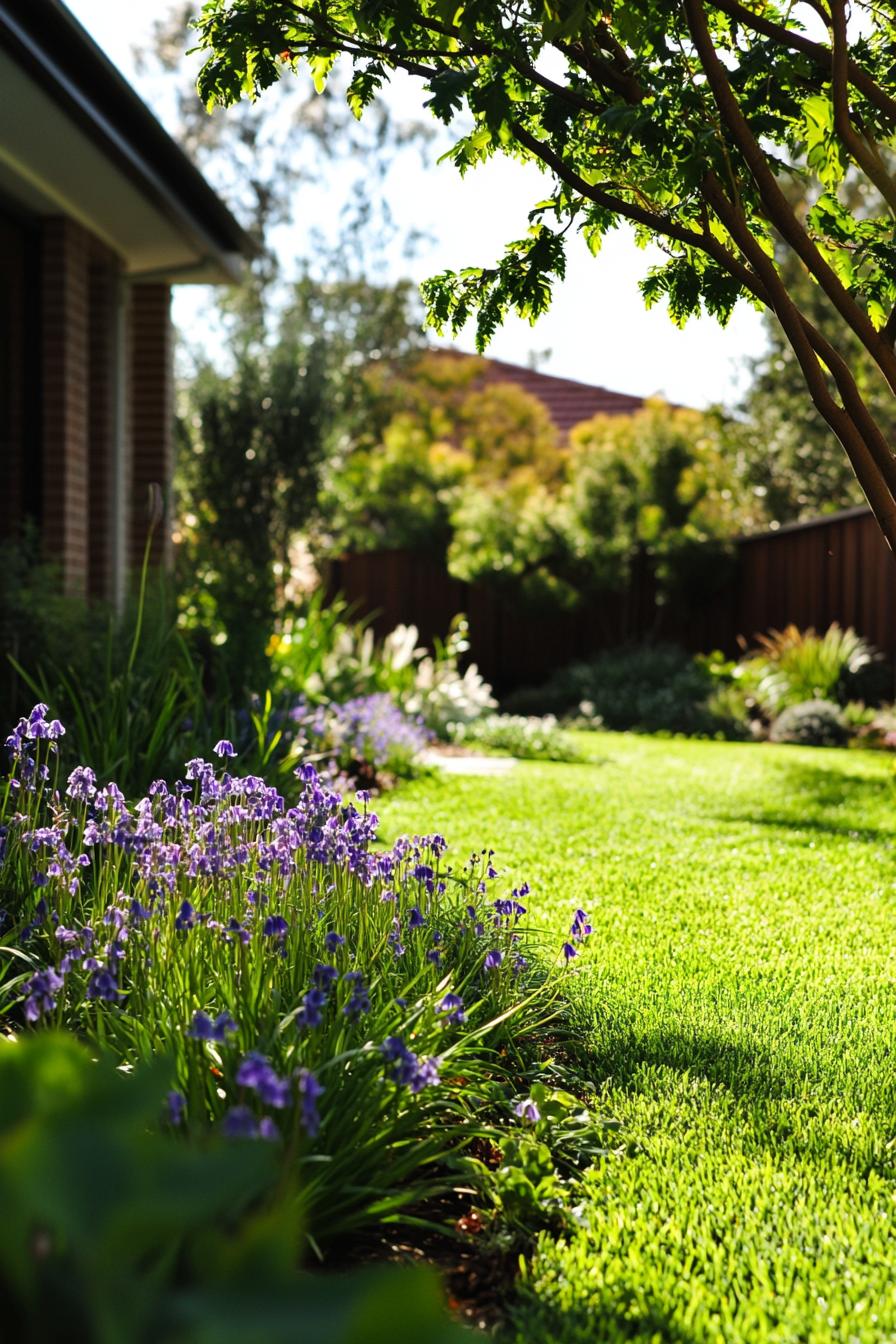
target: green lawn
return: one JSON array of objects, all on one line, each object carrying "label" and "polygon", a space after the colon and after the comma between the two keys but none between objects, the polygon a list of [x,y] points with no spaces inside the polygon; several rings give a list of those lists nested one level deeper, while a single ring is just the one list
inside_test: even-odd
[{"label": "green lawn", "polygon": [[492,842],[508,875],[533,883],[532,910],[559,932],[578,903],[595,916],[590,965],[573,980],[588,1071],[601,1092],[603,1109],[623,1121],[631,1152],[607,1162],[588,1179],[581,1230],[565,1243],[542,1237],[520,1291],[510,1338],[521,1341],[726,1341],[837,1341],[881,1344],[896,1340],[896,800],[890,760],[870,754],[588,735],[593,764],[521,764],[508,777],[425,779],[380,802],[384,831],[440,829],[456,854]]}]

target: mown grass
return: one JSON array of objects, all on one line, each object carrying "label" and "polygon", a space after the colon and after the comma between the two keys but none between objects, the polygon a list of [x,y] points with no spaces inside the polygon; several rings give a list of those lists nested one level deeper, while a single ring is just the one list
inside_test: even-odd
[{"label": "mown grass", "polygon": [[599,1090],[602,1109],[623,1121],[629,1149],[586,1178],[579,1231],[561,1241],[542,1235],[512,1305],[507,1338],[521,1344],[612,1344],[616,1341],[882,1344],[896,1339],[896,803],[891,760],[869,754],[605,735],[583,736],[593,761],[577,765],[521,764],[505,777],[424,779],[379,804],[385,835],[421,828],[436,815],[456,855],[492,840],[504,868],[533,883],[532,909],[559,930],[579,903],[592,913],[595,932],[589,967],[571,981],[583,1067]]}]

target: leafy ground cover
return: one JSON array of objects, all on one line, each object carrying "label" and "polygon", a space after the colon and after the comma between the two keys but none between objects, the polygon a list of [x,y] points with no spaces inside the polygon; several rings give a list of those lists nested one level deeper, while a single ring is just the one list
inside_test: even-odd
[{"label": "leafy ground cover", "polygon": [[600,1108],[622,1120],[626,1151],[603,1160],[585,1181],[576,1230],[559,1239],[543,1232],[511,1304],[505,1337],[514,1344],[638,1340],[738,1344],[838,1341],[873,1344],[896,1337],[896,915],[893,767],[883,757],[850,751],[582,734],[591,761],[581,764],[522,763],[508,776],[425,778],[382,801],[379,810],[387,839],[437,814],[462,851],[483,833],[499,835],[506,867],[529,876],[537,902],[561,931],[577,905],[590,909],[595,929],[591,964],[573,979],[580,1069],[594,1082]]}]

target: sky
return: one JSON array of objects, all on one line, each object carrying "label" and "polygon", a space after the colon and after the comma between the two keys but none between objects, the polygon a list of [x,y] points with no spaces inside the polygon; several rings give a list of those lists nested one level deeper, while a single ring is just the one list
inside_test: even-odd
[{"label": "sky", "polygon": [[[765,342],[761,315],[742,304],[725,330],[709,317],[690,322],[682,332],[673,325],[662,306],[646,311],[637,286],[654,257],[636,247],[627,230],[612,233],[595,259],[578,238],[569,249],[567,278],[556,290],[551,310],[534,326],[512,317],[494,339],[488,352],[498,358],[524,364],[534,355],[540,370],[637,395],[660,395],[683,405],[735,404],[749,382],[748,361],[762,352]],[[419,153],[400,157],[389,177],[392,214],[404,229],[416,228],[427,238],[411,263],[395,258],[394,267],[417,281],[443,270],[468,265],[491,265],[500,255],[504,243],[525,233],[528,210],[546,194],[544,180],[534,168],[498,158],[461,180],[452,164],[421,163]],[[162,7],[162,0],[67,0],[70,9],[164,122],[165,108],[153,105],[153,90],[136,68],[134,55]],[[187,339],[202,327],[204,302],[202,292],[182,286],[175,296],[174,317]],[[297,214],[319,224],[327,218],[327,192],[309,188],[307,206]],[[469,327],[456,344],[473,349],[473,331]],[[415,115],[420,107],[401,108]]]}]

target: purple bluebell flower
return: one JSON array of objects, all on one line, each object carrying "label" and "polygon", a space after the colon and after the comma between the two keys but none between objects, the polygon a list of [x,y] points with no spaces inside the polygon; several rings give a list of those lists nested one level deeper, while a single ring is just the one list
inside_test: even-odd
[{"label": "purple bluebell flower", "polygon": [[16,758],[20,757],[27,739],[28,721],[21,717],[11,734],[5,740],[5,746],[12,756]]},{"label": "purple bluebell flower", "polygon": [[52,967],[32,974],[23,987],[25,995],[24,1014],[27,1022],[32,1023],[38,1020],[41,1016],[54,1010],[56,1006],[57,996],[64,984],[64,979]]},{"label": "purple bluebell flower", "polygon": [[249,1107],[244,1105],[238,1105],[229,1109],[223,1118],[221,1128],[226,1138],[254,1138],[258,1136],[258,1123],[255,1116]]},{"label": "purple bluebell flower", "polygon": [[388,1036],[381,1047],[381,1051],[387,1063],[392,1065],[390,1076],[399,1085],[408,1085],[415,1074],[417,1062],[417,1056],[408,1050],[401,1038],[396,1036]]},{"label": "purple bluebell flower", "polygon": [[462,997],[453,993],[447,993],[437,1006],[436,1013],[447,1015],[446,1020],[450,1023],[461,1023],[467,1020]]},{"label": "purple bluebell flower", "polygon": [[28,718],[25,735],[29,740],[39,740],[46,739],[49,735],[49,727],[45,718],[49,708],[44,704],[40,703],[31,710]]},{"label": "purple bluebell flower", "polygon": [[175,1126],[179,1126],[182,1122],[184,1117],[186,1102],[184,1096],[178,1091],[172,1090],[168,1092],[166,1099],[169,1123]]},{"label": "purple bluebell flower", "polygon": [[196,911],[192,905],[188,900],[184,899],[175,920],[175,929],[179,931],[184,931],[194,928],[196,921]]},{"label": "purple bluebell flower", "polygon": [[343,979],[352,986],[351,996],[343,1008],[343,1014],[351,1019],[356,1019],[362,1015],[369,1013],[371,1009],[371,1004],[368,991],[364,983],[360,972],[355,971],[346,973]]},{"label": "purple bluebell flower", "polygon": [[440,1083],[439,1062],[434,1056],[427,1059],[419,1060],[416,1073],[410,1084],[410,1091],[415,1094],[430,1086],[436,1086]]},{"label": "purple bluebell flower", "polygon": [[235,935],[242,944],[248,944],[250,940],[250,930],[233,917],[229,921],[227,927],[228,932]]},{"label": "purple bluebell flower", "polygon": [[418,906],[413,906],[409,913],[407,923],[409,929],[414,929],[422,927],[426,921]]},{"label": "purple bluebell flower", "polygon": [[228,1033],[234,1033],[237,1029],[237,1024],[228,1012],[222,1012],[213,1020],[204,1011],[197,1011],[194,1015],[192,1022],[186,1033],[189,1038],[201,1041],[213,1041],[219,1043],[223,1043]]},{"label": "purple bluebell flower", "polygon": [[237,1071],[236,1078],[237,1084],[254,1090],[265,1104],[281,1109],[287,1105],[289,1098],[289,1083],[278,1076],[266,1058],[257,1052],[251,1052],[241,1063]]},{"label": "purple bluebell flower", "polygon": [[394,956],[396,960],[400,958],[404,955],[406,950],[404,945],[401,941],[400,934],[397,930],[393,929],[390,933],[387,940],[393,951]]},{"label": "purple bluebell flower", "polygon": [[562,951],[567,964],[574,958],[578,957],[579,953],[576,947],[569,942],[565,942],[562,947]]},{"label": "purple bluebell flower", "polygon": [[216,744],[213,749],[215,756],[216,754],[219,758],[233,759],[237,754],[233,745],[228,739],[221,739]]},{"label": "purple bluebell flower", "polygon": [[541,1118],[540,1112],[535,1102],[530,1099],[526,1099],[519,1102],[514,1108],[514,1114],[525,1122],[533,1125],[539,1122]]},{"label": "purple bluebell flower", "polygon": [[320,1026],[323,1020],[322,1011],[328,1002],[326,991],[312,986],[303,997],[302,1004],[296,1015],[296,1025],[300,1028],[313,1029]]},{"label": "purple bluebell flower", "polygon": [[318,1081],[312,1072],[303,1068],[298,1071],[297,1076],[298,1088],[301,1104],[301,1114],[302,1124],[309,1139],[317,1136],[320,1126],[320,1118],[317,1103],[325,1089]]},{"label": "purple bluebell flower", "polygon": [[398,1086],[407,1086],[412,1093],[418,1093],[428,1086],[435,1086],[440,1082],[438,1058],[422,1059],[408,1049],[399,1037],[389,1036],[381,1047],[381,1052],[390,1068],[390,1077]]},{"label": "purple bluebell flower", "polygon": [[77,766],[70,774],[67,781],[66,794],[74,800],[79,801],[88,801],[96,794],[96,777],[92,769],[86,766]]},{"label": "purple bluebell flower", "polygon": [[345,943],[345,937],[337,932],[331,930],[326,935],[324,940],[327,950],[332,952]]},{"label": "purple bluebell flower", "polygon": [[591,924],[588,921],[588,917],[585,911],[581,909],[577,909],[570,930],[570,935],[576,941],[584,941],[590,936],[593,931]]},{"label": "purple bluebell flower", "polygon": [[273,915],[266,918],[263,928],[263,936],[284,939],[289,929],[289,925],[286,919],[278,915]]},{"label": "purple bluebell flower", "polygon": [[114,973],[108,968],[99,966],[91,975],[88,985],[86,997],[92,1000],[99,1000],[107,1002],[117,1002],[122,996]]},{"label": "purple bluebell flower", "polygon": [[318,962],[315,966],[312,975],[312,979],[315,985],[320,989],[326,991],[339,977],[339,973],[337,969],[330,965]]},{"label": "purple bluebell flower", "polygon": [[488,970],[494,970],[499,968],[503,961],[503,953],[498,949],[493,949],[487,953],[484,962],[484,967]]}]

